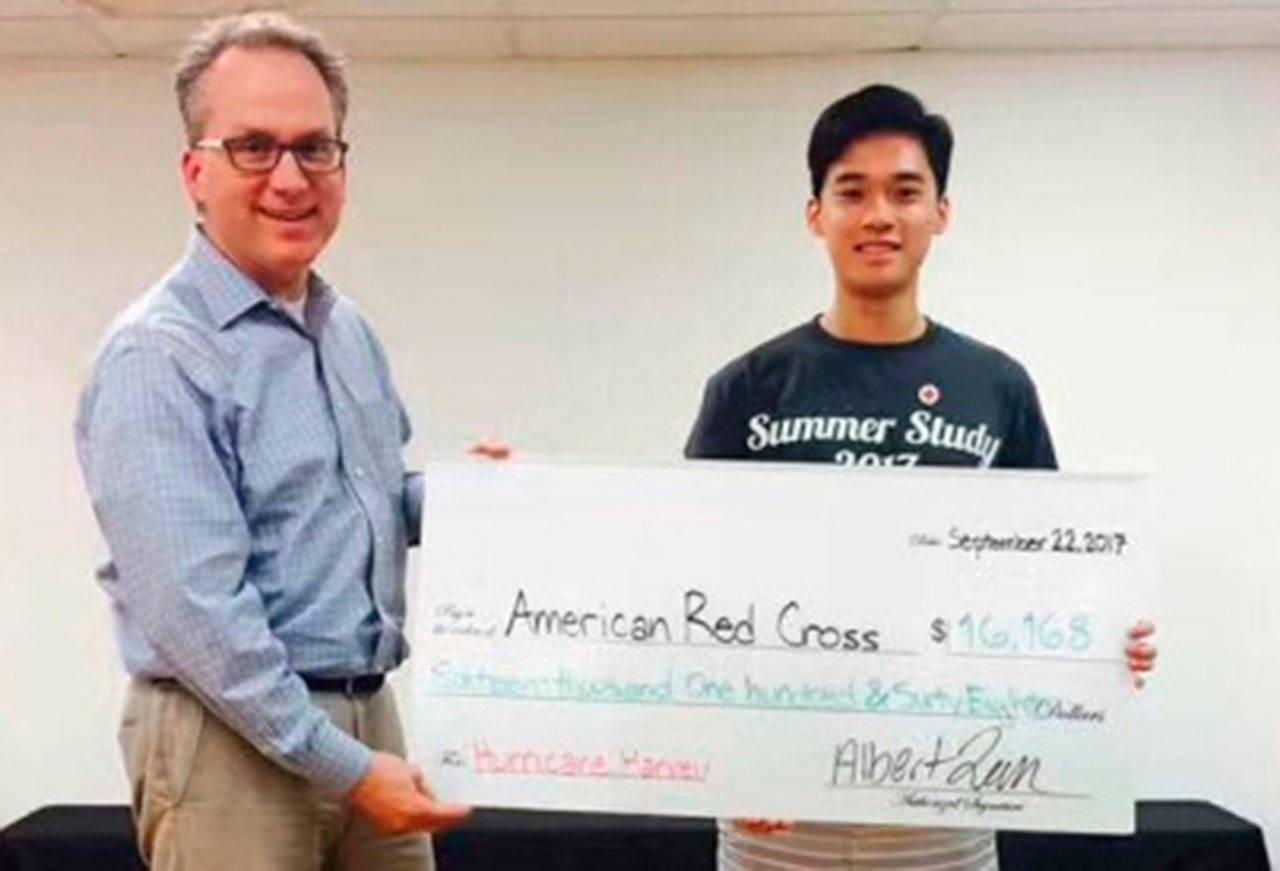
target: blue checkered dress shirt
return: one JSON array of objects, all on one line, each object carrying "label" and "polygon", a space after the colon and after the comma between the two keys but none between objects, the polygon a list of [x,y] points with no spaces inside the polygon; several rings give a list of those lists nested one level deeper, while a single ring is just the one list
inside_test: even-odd
[{"label": "blue checkered dress shirt", "polygon": [[227,260],[200,232],[195,232],[184,259],[110,327],[81,400],[76,426],[77,450],[94,508],[111,556],[97,574],[110,595],[126,668],[135,676],[176,678],[266,756],[333,792],[346,791],[363,775],[372,753],[312,704],[299,674],[337,676],[388,672],[408,655],[403,633],[405,548],[416,541],[422,501],[422,476],[404,474],[400,453],[410,429],[378,342],[353,305],[312,275],[302,326]]}]

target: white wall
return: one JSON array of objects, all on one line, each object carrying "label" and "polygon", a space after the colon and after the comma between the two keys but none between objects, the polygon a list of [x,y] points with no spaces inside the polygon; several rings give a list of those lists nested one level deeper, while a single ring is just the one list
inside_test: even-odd
[{"label": "white wall", "polygon": [[[1280,843],[1280,683],[1271,674],[1280,623],[1280,451],[1276,450],[1280,309],[1280,52],[1004,55],[873,55],[849,59],[689,62],[357,65],[350,213],[323,267],[378,324],[418,429],[410,457],[454,452],[475,434],[498,434],[533,454],[630,458],[677,457],[707,374],[730,356],[822,308],[830,293],[824,256],[802,234],[803,151],[811,119],[832,98],[873,79],[911,86],[951,118],[959,136],[952,185],[957,222],[935,250],[926,273],[926,307],[937,317],[1014,352],[1036,376],[1066,469],[1147,469],[1155,475],[1160,574],[1149,612],[1160,622],[1161,668],[1143,699],[1138,791],[1146,797],[1208,797],[1265,824],[1272,844]],[[47,802],[124,800],[113,734],[123,684],[102,596],[90,578],[96,538],[70,442],[74,401],[96,339],[112,314],[163,271],[184,242],[186,214],[176,179],[178,127],[161,65],[116,63],[80,66],[0,65],[0,649],[0,824]]]}]

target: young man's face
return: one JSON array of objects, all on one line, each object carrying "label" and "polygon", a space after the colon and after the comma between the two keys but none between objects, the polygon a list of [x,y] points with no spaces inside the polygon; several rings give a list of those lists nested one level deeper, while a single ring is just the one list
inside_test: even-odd
[{"label": "young man's face", "polygon": [[883,132],[855,141],[829,168],[819,196],[808,203],[805,216],[810,233],[825,244],[839,287],[858,296],[883,298],[914,289],[920,267],[934,237],[945,230],[949,219],[949,203],[940,197],[923,146],[914,136]]},{"label": "young man's face", "polygon": [[[345,170],[321,174],[302,172],[293,154],[285,152],[273,171],[257,174],[236,170],[222,149],[188,149],[183,156],[183,179],[191,200],[199,207],[206,234],[236,265],[270,292],[300,290],[307,272],[337,227],[345,196]],[[287,145],[318,136],[336,137],[336,124],[330,94],[316,67],[301,53],[281,49],[233,47],[223,52],[201,77],[199,99],[205,116],[201,138],[214,140],[260,133]]]}]

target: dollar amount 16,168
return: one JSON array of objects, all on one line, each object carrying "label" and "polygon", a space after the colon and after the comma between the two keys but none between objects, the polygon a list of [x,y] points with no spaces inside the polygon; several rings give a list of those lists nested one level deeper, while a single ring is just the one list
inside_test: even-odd
[{"label": "dollar amount 16,168", "polygon": [[953,634],[944,618],[936,618],[931,625],[931,639],[938,644],[948,644],[950,649],[966,652],[1023,654],[1048,653],[1081,653],[1091,648],[1094,642],[1094,633],[1090,614],[1082,612],[1067,614],[1048,612],[1008,616],[991,613],[964,612],[955,622]]}]

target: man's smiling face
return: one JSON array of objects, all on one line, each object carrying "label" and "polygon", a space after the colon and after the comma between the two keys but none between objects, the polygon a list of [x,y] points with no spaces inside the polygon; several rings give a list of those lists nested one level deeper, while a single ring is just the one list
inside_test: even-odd
[{"label": "man's smiling face", "polygon": [[949,219],[949,203],[940,196],[923,147],[916,137],[895,133],[879,133],[854,141],[827,171],[819,196],[808,203],[805,217],[811,233],[825,244],[840,288],[860,296],[887,297],[915,287],[920,267],[934,237],[945,230]]},{"label": "man's smiling face", "polygon": [[[187,149],[182,162],[184,184],[192,201],[198,206],[206,235],[236,266],[270,292],[291,296],[301,291],[306,274],[337,227],[345,198],[345,170],[319,174],[302,172],[294,155],[286,152],[273,171],[257,175],[235,169],[222,149]],[[202,121],[201,139],[224,139],[254,134],[290,144],[319,136],[338,136],[330,92],[316,67],[303,54],[285,49],[232,47],[220,54],[199,81],[197,103]]]}]

